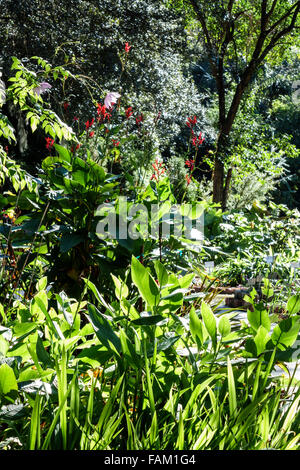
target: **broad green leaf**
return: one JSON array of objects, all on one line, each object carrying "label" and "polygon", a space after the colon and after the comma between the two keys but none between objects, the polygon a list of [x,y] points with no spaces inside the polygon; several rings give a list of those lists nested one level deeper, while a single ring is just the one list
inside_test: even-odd
[{"label": "broad green leaf", "polygon": [[253,312],[249,310],[247,310],[247,317],[250,324],[252,328],[253,328],[256,332],[261,325],[269,332],[270,331],[271,323],[268,312],[262,305],[256,305]]},{"label": "broad green leaf", "polygon": [[268,332],[262,325],[258,328],[256,336],[255,335],[254,340],[256,347],[257,351],[257,355],[259,355],[265,351],[267,342],[271,339],[270,338],[268,334]]},{"label": "broad green leaf", "polygon": [[83,279],[84,281],[91,290],[95,296],[96,298],[100,303],[102,305],[108,310],[110,311],[110,313],[114,315],[114,309],[105,301],[103,297],[98,290],[94,284],[88,279]]},{"label": "broad green leaf", "polygon": [[36,284],[37,291],[40,291],[45,289],[47,285],[48,280],[46,276],[45,276],[41,278]]},{"label": "broad green leaf", "polygon": [[16,323],[13,330],[14,332],[15,337],[18,338],[25,337],[34,331],[35,331],[38,326],[38,323],[32,322],[24,322],[20,323]]},{"label": "broad green leaf", "polygon": [[36,347],[36,353],[37,357],[42,364],[47,367],[48,366],[52,367],[54,365],[52,360],[51,359],[49,354],[46,350],[43,343],[42,339],[38,336],[37,338]]},{"label": "broad green leaf", "polygon": [[70,153],[67,148],[66,148],[61,145],[55,144],[54,146],[62,160],[63,161],[65,161],[69,163],[71,162],[71,157]]},{"label": "broad green leaf", "polygon": [[88,317],[94,328],[97,336],[101,343],[105,345],[108,350],[112,350],[110,344],[111,342],[118,352],[121,351],[121,346],[120,339],[114,331],[108,319],[103,316],[96,307],[89,303],[88,307],[89,317]]},{"label": "broad green leaf", "polygon": [[164,320],[164,317],[160,315],[149,315],[145,316],[142,316],[139,318],[132,321],[133,324],[141,326],[142,325],[153,325],[159,323]]},{"label": "broad green leaf", "polygon": [[211,338],[214,345],[216,344],[216,335],[217,331],[216,324],[216,320],[214,315],[211,309],[208,304],[203,301],[201,305],[201,314],[206,328],[208,333]]},{"label": "broad green leaf", "polygon": [[227,315],[222,315],[220,319],[219,318],[218,328],[219,332],[223,338],[230,334],[231,330],[231,327],[229,319]]},{"label": "broad green leaf", "polygon": [[193,305],[190,311],[189,320],[190,331],[195,342],[196,341],[197,343],[197,337],[200,342],[200,345],[204,344],[203,343],[203,332],[202,323],[197,314]]},{"label": "broad green leaf", "polygon": [[8,365],[4,363],[0,367],[0,394],[4,395],[8,395],[11,391],[17,391],[18,387],[15,375],[13,369]]},{"label": "broad green leaf", "polygon": [[47,293],[45,290],[41,290],[36,294],[32,300],[30,310],[31,315],[36,316],[39,320],[43,320],[45,315],[45,311],[46,313],[48,309],[48,300]]},{"label": "broad green leaf", "polygon": [[136,320],[140,318],[140,316],[138,312],[132,304],[126,299],[122,299],[121,303],[120,301],[120,306],[122,310],[122,311],[128,318],[132,320]]},{"label": "broad green leaf", "polygon": [[65,253],[67,252],[79,244],[84,241],[84,237],[82,234],[76,233],[67,233],[62,236],[60,244],[60,249],[61,253]]},{"label": "broad green leaf", "polygon": [[132,367],[136,369],[140,367],[139,363],[139,359],[136,353],[135,349],[133,345],[130,341],[124,330],[120,329],[120,339],[122,351],[124,355],[124,356],[129,362]]},{"label": "broad green leaf", "polygon": [[5,357],[10,345],[9,346],[9,342],[0,334],[0,359],[2,355],[4,357]]},{"label": "broad green leaf", "polygon": [[128,297],[129,291],[127,285],[115,276],[112,273],[111,275],[115,285],[115,291],[116,297],[120,300],[124,299]]},{"label": "broad green leaf", "polygon": [[161,288],[165,286],[168,282],[169,275],[164,265],[158,260],[157,259],[154,263],[155,270],[157,275],[158,281]]},{"label": "broad green leaf", "polygon": [[178,278],[178,280],[180,287],[185,289],[189,287],[190,286],[192,281],[195,276],[194,273],[190,273],[192,274],[186,274],[185,276]]},{"label": "broad green leaf", "polygon": [[155,281],[145,267],[133,256],[131,266],[131,273],[132,279],[134,283],[137,287],[141,295],[146,303],[152,308],[158,305],[160,298],[159,289]]},{"label": "broad green leaf", "polygon": [[299,312],[300,310],[300,294],[296,295],[292,295],[294,296],[290,297],[287,303],[287,309],[290,314],[295,314]]},{"label": "broad green leaf", "polygon": [[281,321],[280,323],[276,325],[271,336],[272,342],[277,345],[279,349],[283,350],[293,345],[297,338],[299,332],[300,326],[300,322],[299,318],[292,317]]}]

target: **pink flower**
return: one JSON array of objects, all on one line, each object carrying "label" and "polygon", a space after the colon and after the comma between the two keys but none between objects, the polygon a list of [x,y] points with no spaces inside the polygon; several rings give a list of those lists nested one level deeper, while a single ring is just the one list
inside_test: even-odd
[{"label": "pink flower", "polygon": [[109,92],[106,96],[104,100],[104,104],[107,109],[110,108],[112,108],[112,105],[116,103],[117,101],[121,96],[119,93],[115,92]]},{"label": "pink flower", "polygon": [[51,89],[52,87],[49,83],[45,82],[41,82],[40,85],[33,89],[33,92],[38,96],[39,96],[46,91],[44,90]]}]

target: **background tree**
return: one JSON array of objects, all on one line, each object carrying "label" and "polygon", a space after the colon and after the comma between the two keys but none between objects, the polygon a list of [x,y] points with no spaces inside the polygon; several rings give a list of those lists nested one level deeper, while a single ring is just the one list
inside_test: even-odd
[{"label": "background tree", "polygon": [[225,209],[232,172],[232,168],[228,169],[227,176],[224,171],[224,164],[230,148],[230,135],[242,101],[245,96],[247,88],[263,64],[267,61],[271,63],[282,62],[283,57],[290,52],[290,45],[299,41],[299,19],[300,1],[273,0],[269,1],[243,0],[237,1],[233,0],[214,2],[206,2],[199,0],[183,0],[183,2],[175,2],[175,7],[184,8],[190,21],[192,13],[199,31],[199,39],[203,44],[204,49],[209,61],[211,73],[215,80],[218,97],[218,134],[214,159],[213,188],[213,201],[220,204]]},{"label": "background tree", "polygon": [[[72,118],[75,114],[85,116],[90,112],[91,102],[84,85],[88,85],[95,99],[100,100],[105,91],[121,91],[123,104],[132,105],[136,113],[142,112],[154,115],[161,111],[162,128],[158,130],[162,151],[168,152],[172,145],[171,140],[184,128],[186,117],[193,112],[201,116],[201,95],[198,95],[186,65],[186,59],[189,54],[184,22],[180,14],[167,8],[166,1],[156,0],[150,2],[143,0],[133,1],[88,0],[51,0],[47,2],[40,0],[0,0],[0,65],[3,69],[3,76],[7,80],[11,64],[11,55],[27,61],[31,56],[42,56],[55,66],[66,65],[73,73],[81,75],[81,81],[76,83],[66,79],[63,96],[53,85],[51,92],[51,103],[64,119]],[[124,48],[125,42],[129,42],[131,48],[124,68],[125,53]],[[64,113],[63,101],[69,101],[68,113]]]}]

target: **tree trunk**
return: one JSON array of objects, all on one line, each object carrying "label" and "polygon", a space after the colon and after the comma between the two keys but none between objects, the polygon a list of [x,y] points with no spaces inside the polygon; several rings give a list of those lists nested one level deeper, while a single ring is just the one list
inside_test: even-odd
[{"label": "tree trunk", "polygon": [[213,180],[213,202],[216,203],[221,203],[222,205],[223,196],[224,174],[224,165],[220,158],[220,157],[217,152],[216,154],[214,163]]},{"label": "tree trunk", "polygon": [[[253,72],[251,67],[244,75],[241,81],[238,85],[229,110],[226,117],[224,115],[223,105],[220,111],[220,116],[219,123],[220,131],[217,142],[214,164],[213,181],[213,203],[221,203],[222,210],[226,210],[227,201],[232,174],[232,170],[231,168],[226,177],[226,182],[224,187],[225,174],[224,169],[224,163],[226,154],[228,150],[228,142],[230,133],[240,105],[244,92],[247,87]],[[219,101],[220,103],[220,96]]]}]

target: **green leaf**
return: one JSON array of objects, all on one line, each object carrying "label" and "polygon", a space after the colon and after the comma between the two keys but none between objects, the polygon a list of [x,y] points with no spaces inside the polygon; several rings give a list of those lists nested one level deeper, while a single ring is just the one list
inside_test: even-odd
[{"label": "green leaf", "polygon": [[42,339],[38,336],[36,344],[36,351],[37,357],[42,364],[47,367],[48,366],[52,367],[54,365],[52,360],[51,359],[49,354],[46,350],[43,343]]},{"label": "green leaf", "polygon": [[133,345],[130,341],[125,332],[121,328],[120,333],[120,340],[123,354],[130,364],[135,369],[140,367],[139,363],[139,359],[136,353]]},{"label": "green leaf", "polygon": [[195,276],[194,273],[190,273],[192,274],[186,274],[185,276],[178,278],[178,280],[180,287],[185,289],[189,287],[192,281]]},{"label": "green leaf", "polygon": [[168,280],[169,276],[167,271],[164,265],[158,260],[157,259],[154,263],[155,270],[157,275],[158,281],[161,288],[168,283]]},{"label": "green leaf", "polygon": [[229,405],[229,409],[231,417],[235,416],[237,410],[237,406],[236,391],[235,383],[231,362],[229,356],[227,356],[227,367],[228,385]]},{"label": "green leaf", "polygon": [[101,343],[109,350],[112,349],[109,343],[110,342],[116,349],[119,353],[121,350],[121,343],[119,338],[113,330],[109,322],[99,311],[96,307],[89,303],[88,307],[89,317],[88,317],[94,328],[96,334]]},{"label": "green leaf", "polygon": [[258,330],[261,325],[269,332],[270,331],[271,323],[268,312],[265,309],[263,305],[256,305],[253,312],[249,310],[247,310],[247,317],[250,324],[252,328],[256,331]]},{"label": "green leaf", "polygon": [[4,395],[4,396],[8,395],[11,391],[17,391],[18,389],[17,381],[13,370],[10,366],[4,363],[0,367],[0,394]]},{"label": "green leaf", "polygon": [[84,236],[80,234],[76,233],[70,233],[72,234],[67,233],[62,236],[60,244],[60,249],[61,253],[65,253],[82,242],[84,241]]},{"label": "green leaf", "polygon": [[164,317],[160,315],[151,315],[147,316],[143,316],[138,319],[133,320],[132,323],[135,325],[140,325],[138,326],[145,325],[153,325],[158,323],[164,320]]},{"label": "green leaf", "polygon": [[189,321],[190,331],[195,342],[196,341],[197,343],[197,338],[200,342],[200,347],[203,343],[203,332],[202,323],[197,314],[195,310],[194,306],[192,306],[189,316]]},{"label": "green leaf", "polygon": [[229,319],[227,315],[222,315],[219,321],[218,326],[219,333],[220,333],[222,337],[225,337],[230,334],[231,330],[231,327]]},{"label": "green leaf", "polygon": [[71,162],[71,157],[70,153],[67,148],[63,147],[62,145],[56,144],[54,146],[62,160],[63,161],[65,161],[69,163]]},{"label": "green leaf", "polygon": [[300,310],[300,294],[296,294],[298,295],[292,295],[294,296],[290,297],[287,303],[287,309],[290,314],[295,314],[299,312]]},{"label": "green leaf", "polygon": [[216,334],[217,330],[216,325],[216,320],[214,315],[211,309],[208,304],[207,304],[203,301],[201,305],[201,314],[206,328],[208,333],[212,340],[214,347],[216,344]]},{"label": "green leaf", "polygon": [[271,339],[270,338],[268,334],[268,331],[261,325],[257,331],[257,333],[255,337],[254,338],[255,346],[256,344],[257,355],[259,355],[265,351],[267,342]]},{"label": "green leaf", "polygon": [[114,311],[112,307],[105,301],[103,297],[98,290],[94,284],[88,279],[86,279],[84,278],[83,280],[93,293],[98,301],[100,302],[100,304],[104,306],[110,313],[114,315],[115,312]]},{"label": "green leaf", "polygon": [[131,274],[133,283],[136,285],[141,295],[150,308],[152,308],[158,305],[160,297],[159,289],[155,281],[144,266],[133,256],[131,266]]},{"label": "green leaf", "polygon": [[115,276],[112,273],[111,275],[115,285],[115,291],[116,297],[120,300],[124,299],[128,297],[129,291],[127,285]]},{"label": "green leaf", "polygon": [[300,320],[294,317],[293,318],[289,318],[281,321],[280,323],[276,325],[271,336],[272,342],[277,345],[279,349],[283,350],[293,345],[297,338],[299,332],[300,326]]},{"label": "green leaf", "polygon": [[38,326],[38,323],[32,322],[23,322],[21,323],[16,323],[13,330],[16,338],[25,337],[27,336],[34,331],[35,331]]}]

